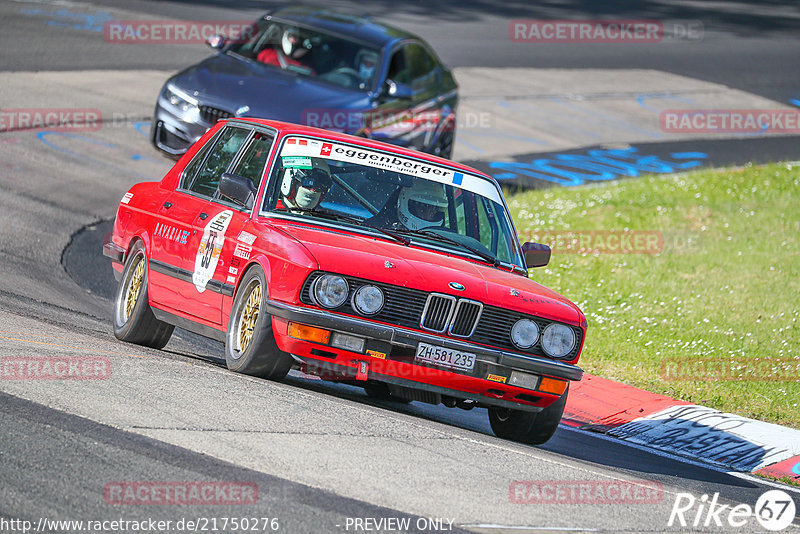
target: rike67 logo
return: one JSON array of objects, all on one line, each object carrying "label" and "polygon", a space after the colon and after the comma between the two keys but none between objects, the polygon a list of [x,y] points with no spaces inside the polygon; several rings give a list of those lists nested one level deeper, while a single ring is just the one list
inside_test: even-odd
[{"label": "rike67 logo", "polygon": [[731,507],[719,503],[719,493],[715,493],[711,498],[705,493],[698,499],[690,493],[678,493],[671,512],[667,525],[685,527],[690,526],[696,528],[722,527],[726,530],[747,526],[754,517],[763,528],[769,531],[780,531],[788,527],[794,521],[796,514],[796,506],[792,497],[782,490],[770,490],[761,495],[756,502],[755,507],[745,504],[741,504]]}]

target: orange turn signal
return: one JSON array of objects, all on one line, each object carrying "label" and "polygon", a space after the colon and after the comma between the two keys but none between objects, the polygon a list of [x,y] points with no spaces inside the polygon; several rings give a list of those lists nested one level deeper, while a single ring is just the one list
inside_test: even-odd
[{"label": "orange turn signal", "polygon": [[542,377],[539,387],[539,390],[547,393],[561,395],[566,389],[567,385],[566,381],[548,377]]},{"label": "orange turn signal", "polygon": [[328,344],[330,336],[330,331],[306,325],[290,322],[288,323],[288,335],[298,339],[324,344]]}]

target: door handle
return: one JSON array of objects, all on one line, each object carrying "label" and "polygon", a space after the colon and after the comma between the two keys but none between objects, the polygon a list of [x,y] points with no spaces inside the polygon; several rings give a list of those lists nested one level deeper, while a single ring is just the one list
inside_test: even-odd
[{"label": "door handle", "polygon": [[173,203],[168,201],[165,201],[163,205],[164,207],[164,208],[168,209],[172,207]]},{"label": "door handle", "polygon": [[205,220],[208,216],[208,214],[204,212],[202,212],[199,214],[199,218],[203,220]]}]

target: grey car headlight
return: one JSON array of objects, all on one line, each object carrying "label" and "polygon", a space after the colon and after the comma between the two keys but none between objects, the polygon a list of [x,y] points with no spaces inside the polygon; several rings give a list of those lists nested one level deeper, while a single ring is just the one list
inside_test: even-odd
[{"label": "grey car headlight", "polygon": [[384,302],[384,295],[380,288],[373,285],[364,285],[356,291],[353,297],[353,305],[358,312],[364,315],[373,315],[379,312],[383,306]]},{"label": "grey car headlight", "polygon": [[511,333],[511,340],[517,348],[527,349],[533,346],[537,341],[539,337],[539,328],[536,322],[529,319],[520,319],[512,326]]},{"label": "grey car headlight", "polygon": [[318,278],[314,283],[313,292],[314,298],[318,304],[326,308],[336,308],[342,305],[347,299],[349,291],[349,287],[346,280],[339,275],[327,274]]},{"label": "grey car headlight", "polygon": [[574,331],[567,326],[559,323],[552,323],[543,329],[542,338],[542,347],[547,354],[554,358],[562,358],[568,354],[574,347],[576,339]]},{"label": "grey car headlight", "polygon": [[194,98],[170,83],[165,86],[163,93],[163,97],[172,105],[184,112],[197,108],[198,104],[198,100]]}]

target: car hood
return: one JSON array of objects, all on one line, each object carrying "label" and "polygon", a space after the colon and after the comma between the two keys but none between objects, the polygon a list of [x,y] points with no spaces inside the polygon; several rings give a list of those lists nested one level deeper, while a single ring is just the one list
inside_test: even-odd
[{"label": "car hood", "polygon": [[[430,292],[439,292],[476,300],[485,304],[578,325],[583,321],[583,315],[575,305],[555,292],[525,277],[456,256],[383,239],[280,221],[274,224],[303,243],[322,270]],[[463,291],[455,290],[448,285],[452,282],[463,285]]]},{"label": "car hood", "polygon": [[[196,95],[201,105],[213,106],[242,116],[264,118],[304,124],[307,112],[364,109],[368,107],[368,96],[364,92],[340,87],[255,62],[225,54],[217,54],[178,73],[169,81],[184,91]],[[237,114],[246,105],[250,109]]]}]

